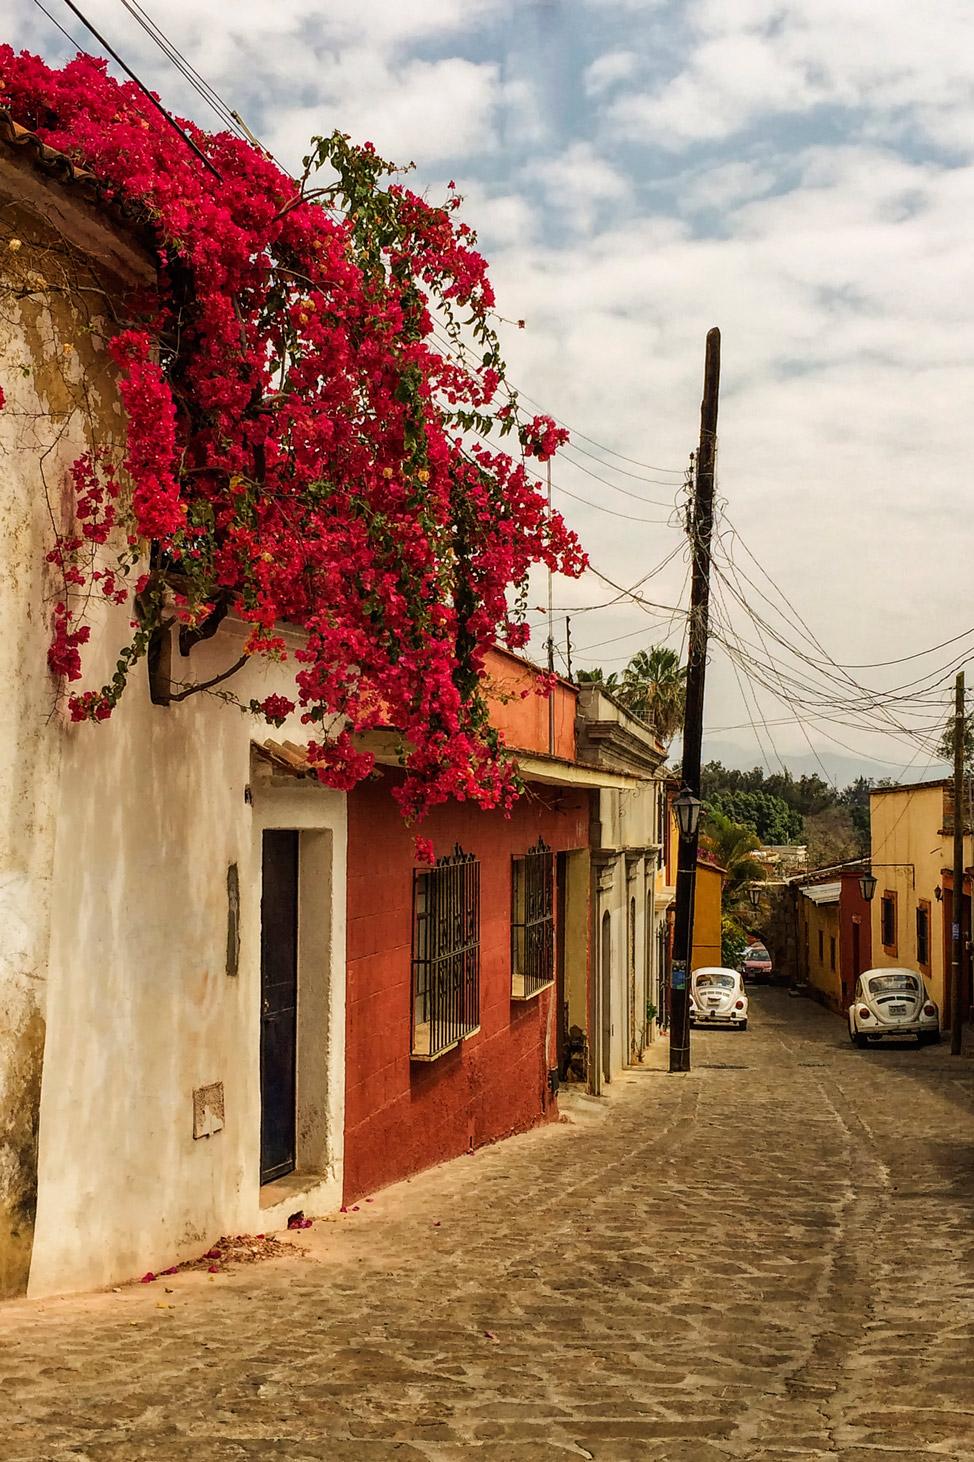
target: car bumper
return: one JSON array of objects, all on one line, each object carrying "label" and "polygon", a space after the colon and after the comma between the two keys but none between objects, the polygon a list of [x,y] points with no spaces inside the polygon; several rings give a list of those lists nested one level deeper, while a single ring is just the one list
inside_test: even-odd
[{"label": "car bumper", "polygon": [[932,1022],[912,1022],[895,1025],[878,1025],[870,1026],[863,1022],[857,1025],[858,1032],[868,1037],[875,1038],[906,1036],[914,1036],[924,1034],[937,1034],[939,1030],[939,1024]]},{"label": "car bumper", "polygon": [[703,1024],[735,1024],[747,1018],[747,1011],[733,1012],[692,1012],[690,1018],[694,1023]]}]

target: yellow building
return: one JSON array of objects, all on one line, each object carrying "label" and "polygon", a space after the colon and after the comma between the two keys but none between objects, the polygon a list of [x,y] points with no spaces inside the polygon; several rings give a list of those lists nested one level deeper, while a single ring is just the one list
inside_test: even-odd
[{"label": "yellow building", "polygon": [[838,1012],[845,1008],[840,959],[840,916],[841,882],[834,880],[802,886],[798,891],[799,946],[804,976],[813,994],[824,1004]]},{"label": "yellow building", "polygon": [[718,864],[705,860],[701,855],[698,859],[695,880],[691,961],[690,971],[701,967],[722,965],[721,948],[722,887],[726,871]]},{"label": "yellow building", "polygon": [[[873,967],[907,967],[922,972],[930,995],[940,1007],[942,1023],[949,1024],[949,942],[952,899],[953,824],[952,785],[948,778],[931,782],[874,790],[870,796],[872,873],[878,881],[871,908]],[[970,955],[965,951],[963,977],[966,1009],[970,1008]],[[964,841],[964,867],[969,873],[972,860],[969,812]],[[970,879],[965,877],[963,921],[965,935],[969,931]]]}]

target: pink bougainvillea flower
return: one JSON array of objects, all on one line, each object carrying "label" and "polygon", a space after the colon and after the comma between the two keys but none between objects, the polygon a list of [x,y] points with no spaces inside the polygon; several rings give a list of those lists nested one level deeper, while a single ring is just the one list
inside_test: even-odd
[{"label": "pink bougainvillea flower", "polygon": [[215,1274],[221,1272],[218,1265],[214,1264],[208,1266],[208,1272],[211,1274]]},{"label": "pink bougainvillea flower", "polygon": [[146,1284],[155,1281],[157,1276],[154,1272],[149,1271],[141,1277],[140,1283]]}]

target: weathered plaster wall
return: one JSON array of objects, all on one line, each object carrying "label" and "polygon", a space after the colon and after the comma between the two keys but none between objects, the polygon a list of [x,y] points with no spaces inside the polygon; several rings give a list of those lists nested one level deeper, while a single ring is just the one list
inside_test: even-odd
[{"label": "weathered plaster wall", "polygon": [[0,1297],[23,1292],[28,1283],[37,1195],[38,1130],[48,995],[48,956],[54,846],[62,740],[60,719],[55,710],[56,685],[46,668],[50,608],[57,590],[44,559],[51,542],[51,518],[60,514],[68,464],[92,444],[95,421],[110,425],[119,420],[113,373],[105,354],[104,296],[89,291],[75,308],[62,288],[75,269],[68,242],[12,200],[24,192],[21,173],[0,168],[0,382],[7,402],[0,412],[0,623],[0,684],[4,685],[0,735]]},{"label": "weathered plaster wall", "polygon": [[[818,904],[804,896],[800,896],[799,913],[802,942],[805,954],[808,983],[819,1000],[835,1011],[842,1011],[842,994],[840,956],[840,901]],[[831,959],[834,947],[834,967]],[[818,948],[821,935],[821,954]]]},{"label": "weathered plaster wall", "polygon": [[[93,444],[121,447],[122,416],[107,348],[112,303],[149,268],[137,245],[66,188],[0,157],[0,380],[7,402],[0,414],[0,617],[0,674],[4,688],[0,742],[0,1295],[79,1289],[124,1279],[198,1252],[220,1234],[272,1227],[304,1187],[320,1206],[337,1203],[341,1188],[343,1118],[345,798],[311,782],[256,774],[250,742],[271,732],[216,696],[200,695],[167,709],[150,703],[144,666],[137,670],[120,707],[105,725],[71,725],[58,704],[58,686],[46,669],[51,607],[58,594],[45,561],[56,522],[67,525],[69,464]],[[308,1170],[283,1193],[259,1188],[260,838],[263,827],[302,828],[301,950],[299,957],[299,1155]],[[110,678],[131,610],[92,602],[83,688]],[[227,620],[215,638],[173,662],[182,681],[205,680],[239,656],[243,629]],[[222,1081],[227,1112],[223,1131],[193,1139],[193,1093]],[[251,664],[230,687],[245,699],[289,690],[291,666]],[[227,975],[228,864],[240,869],[240,973]],[[49,211],[51,225],[10,201],[16,196]],[[301,741],[303,729],[296,720],[273,735]]]},{"label": "weathered plaster wall", "polygon": [[[330,834],[323,846],[303,848],[301,921],[319,926],[322,937],[299,969],[299,1016],[306,1039],[298,1058],[314,1089],[304,1105],[303,1142],[319,1154],[306,1164],[318,1207],[338,1204],[341,1179],[345,798],[310,781],[258,778],[251,762],[252,719],[212,697],[200,696],[168,709],[150,704],[144,683],[137,683],[108,724],[66,730],[53,882],[47,1050],[42,1100],[38,1213],[30,1289],[33,1295],[106,1283],[195,1254],[220,1234],[273,1227],[259,1184],[260,1082],[260,833],[267,826]],[[193,1137],[193,1091],[217,1081],[225,1086],[225,1129],[201,1140]],[[228,864],[237,863],[240,883],[240,974],[227,976]],[[232,626],[193,652],[194,672],[203,680],[238,654]],[[241,674],[242,697],[284,690],[284,668],[254,666]]]}]

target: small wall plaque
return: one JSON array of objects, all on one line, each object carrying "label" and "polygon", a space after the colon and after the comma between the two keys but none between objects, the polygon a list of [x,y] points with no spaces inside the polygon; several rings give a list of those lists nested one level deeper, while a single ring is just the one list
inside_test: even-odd
[{"label": "small wall plaque", "polygon": [[225,1123],[224,1087],[222,1081],[195,1089],[193,1095],[194,1117],[193,1140],[208,1137],[223,1130]]}]

